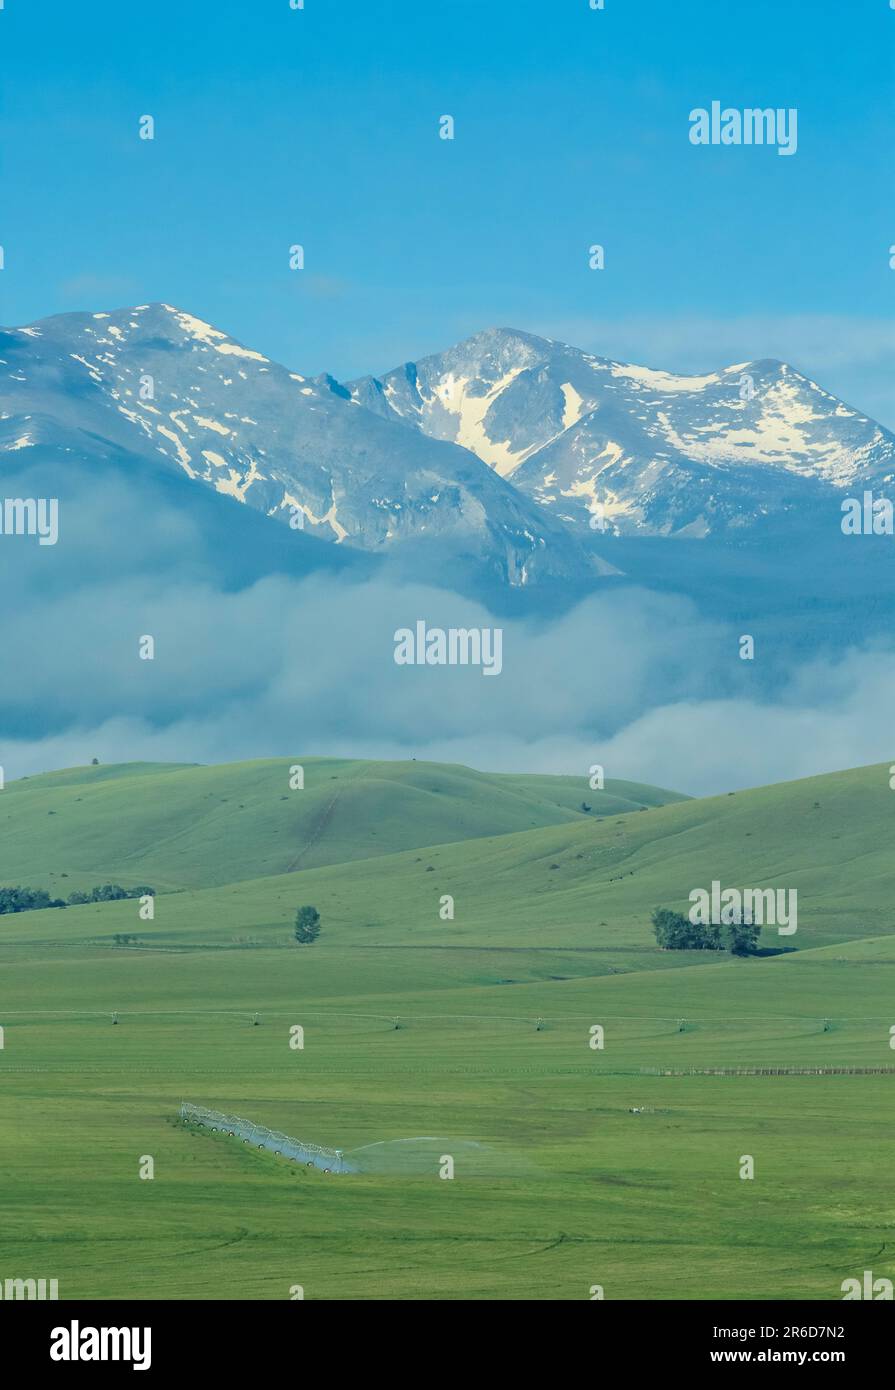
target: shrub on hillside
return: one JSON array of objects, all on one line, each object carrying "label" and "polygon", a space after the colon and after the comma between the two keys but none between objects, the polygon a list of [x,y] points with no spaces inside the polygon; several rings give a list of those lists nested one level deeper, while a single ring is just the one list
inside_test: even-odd
[{"label": "shrub on hillside", "polygon": [[307,905],[299,907],[296,916],[294,934],[295,940],[301,944],[311,944],[318,937],[320,930],[320,915],[316,907]]}]

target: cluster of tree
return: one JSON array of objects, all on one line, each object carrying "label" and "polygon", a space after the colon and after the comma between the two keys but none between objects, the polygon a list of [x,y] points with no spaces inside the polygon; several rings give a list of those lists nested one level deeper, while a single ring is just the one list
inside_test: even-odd
[{"label": "cluster of tree", "polygon": [[53,898],[45,890],[20,887],[0,888],[0,915],[4,914],[52,908],[63,908],[69,905],[78,905],[91,902],[101,902],[150,896],[154,896],[154,889],[146,886],[127,889],[115,884],[106,884],[94,888],[87,893],[75,891],[67,899]]},{"label": "cluster of tree", "polygon": [[116,884],[106,884],[95,887],[88,892],[74,891],[67,900],[69,905],[80,905],[86,903],[111,901],[137,898],[145,896],[154,896],[155,891],[152,887],[142,886],[126,889]]},{"label": "cluster of tree", "polygon": [[729,924],[722,925],[713,923],[706,924],[694,923],[685,915],[666,908],[658,907],[652,913],[652,923],[657,943],[662,949],[693,950],[729,950],[732,954],[740,956],[754,954],[757,950],[761,927],[739,916]]},{"label": "cluster of tree", "polygon": [[316,907],[306,905],[298,908],[296,916],[294,932],[295,940],[301,944],[311,944],[318,937],[320,930],[320,915]]},{"label": "cluster of tree", "polygon": [[61,899],[54,899],[44,890],[19,887],[0,888],[0,914],[14,913],[56,907],[65,907],[66,903]]}]

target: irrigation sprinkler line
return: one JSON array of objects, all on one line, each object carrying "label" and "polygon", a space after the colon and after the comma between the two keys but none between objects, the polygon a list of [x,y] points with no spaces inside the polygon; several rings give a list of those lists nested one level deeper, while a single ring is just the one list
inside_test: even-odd
[{"label": "irrigation sprinkler line", "polygon": [[182,1120],[205,1127],[226,1132],[229,1137],[240,1137],[247,1143],[256,1143],[258,1148],[270,1149],[276,1145],[272,1152],[317,1167],[316,1159],[331,1165],[323,1171],[345,1172],[342,1150],[294,1138],[255,1122],[187,1102],[180,1101],[180,1116]]}]

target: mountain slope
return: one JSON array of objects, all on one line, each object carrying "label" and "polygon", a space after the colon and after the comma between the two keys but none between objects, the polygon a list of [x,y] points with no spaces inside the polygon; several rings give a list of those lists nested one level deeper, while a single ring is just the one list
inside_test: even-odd
[{"label": "mountain slope", "polygon": [[[526,778],[480,773],[466,767],[420,762],[392,763],[303,758],[304,788],[290,789],[291,760],[269,760],[212,767],[152,764],[78,768],[11,782],[0,797],[0,882],[51,887],[58,896],[103,881],[119,881],[125,886],[147,883],[159,890],[226,883],[385,854],[413,847],[588,819],[590,815],[615,814],[678,799],[678,794],[636,784],[608,782],[605,792],[591,792],[580,778]],[[590,813],[580,810],[583,787]]]},{"label": "mountain slope", "polygon": [[11,468],[39,455],[160,466],[311,536],[377,554],[422,547],[430,557],[439,547],[455,566],[469,560],[512,587],[548,579],[582,582],[615,571],[593,551],[591,529],[635,535],[703,536],[746,531],[770,518],[829,509],[824,523],[833,526],[843,488],[886,487],[895,476],[895,437],[783,362],[742,363],[700,376],[682,376],[615,361],[516,330],[489,329],[443,352],[343,387],[327,373],[312,379],[281,366],[189,313],[161,303],[110,312],[66,314],[0,333],[0,458]]},{"label": "mountain slope", "polygon": [[43,448],[77,460],[85,453],[138,458],[175,471],[242,504],[326,540],[382,553],[404,542],[441,543],[457,564],[468,558],[512,586],[551,577],[574,578],[598,572],[593,560],[534,502],[504,482],[468,450],[409,432],[354,403],[327,378],[315,382],[270,360],[199,319],[172,306],[155,304],[108,313],[60,315],[24,328],[0,331],[0,459],[9,466],[24,464],[30,450]]},{"label": "mountain slope", "polygon": [[312,379],[285,368],[200,319],[168,304],[149,304],[117,312],[62,314],[23,328],[0,331],[0,461],[11,473],[39,460],[72,465],[95,460],[126,475],[162,471],[311,537],[372,556],[401,554],[417,574],[429,577],[472,569],[513,588],[555,580],[578,587],[620,570],[595,549],[596,533],[697,538],[747,534],[782,519],[836,531],[843,490],[886,489],[895,477],[895,437],[788,365],[769,360],[736,364],[701,376],[684,376],[627,364],[516,330],[489,329],[445,351],[345,386],[326,373]]},{"label": "mountain slope", "polygon": [[582,526],[593,520],[621,533],[702,536],[718,530],[747,528],[774,512],[822,504],[835,489],[882,485],[895,477],[895,437],[786,364],[773,361],[745,362],[701,376],[683,376],[618,362],[512,329],[491,329],[444,352],[350,385],[354,400],[427,436],[460,443],[563,521]]}]

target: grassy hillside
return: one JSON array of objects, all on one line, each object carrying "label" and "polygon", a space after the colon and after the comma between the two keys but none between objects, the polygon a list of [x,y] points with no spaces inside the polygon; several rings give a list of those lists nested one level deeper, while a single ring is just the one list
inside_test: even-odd
[{"label": "grassy hillside", "polygon": [[[359,859],[415,847],[577,821],[680,799],[678,794],[626,782],[608,783],[605,791],[590,792],[586,778],[524,778],[480,773],[464,767],[420,762],[390,763],[311,758],[293,760],[304,768],[304,789],[290,789],[291,760],[279,759],[209,767],[148,764],[72,769],[10,783],[0,797],[0,882],[50,887],[60,894],[111,878],[127,886],[149,882],[159,890],[213,885]],[[588,815],[579,808],[583,800],[593,809]]]},{"label": "grassy hillside", "polygon": [[[287,945],[297,905],[315,903],[325,920],[320,946],[353,945],[589,948],[605,971],[680,965],[679,953],[665,953],[657,960],[650,924],[651,909],[659,903],[687,910],[689,890],[719,880],[724,886],[793,888],[798,890],[799,921],[795,936],[781,938],[766,930],[763,945],[797,949],[885,933],[895,927],[895,868],[891,848],[895,826],[895,794],[888,787],[887,764],[713,798],[689,801],[603,819],[573,815],[560,824],[316,868],[158,899],[153,923],[138,923],[135,902],[0,918],[0,939],[30,941],[42,939],[87,940],[137,930],[144,944]],[[218,843],[216,852],[238,862],[242,846]],[[441,920],[442,896],[454,897],[454,921]]]},{"label": "grassy hillside", "polygon": [[[310,848],[336,853],[350,841],[342,813],[377,791],[382,839],[369,857],[226,884],[234,864],[259,866],[253,831],[230,810],[227,779],[258,775],[256,813],[262,820],[285,763],[225,769],[121,769],[38,789],[57,798],[128,787],[119,818],[97,816],[105,846],[83,833],[59,840],[104,866],[97,876],[127,881],[116,856],[141,855],[138,877],[152,878],[148,854],[176,869],[180,834],[206,855],[197,877],[213,885],[160,895],[154,922],[139,922],[133,901],[0,918],[0,1165],[4,1263],[11,1273],[59,1278],[61,1297],[288,1299],[295,1283],[312,1299],[585,1300],[598,1282],[608,1298],[839,1299],[845,1277],[895,1277],[895,1209],[887,1181],[895,1084],[890,1036],[895,934],[891,932],[893,799],[886,766],[593,820],[564,805],[552,779],[492,779],[521,815],[554,806],[555,822],[394,853],[413,808],[430,805],[435,777],[454,816],[468,784],[466,770],[404,765],[393,775],[345,776],[344,800]],[[655,902],[684,906],[689,889],[717,878],[731,886],[798,886],[800,922],[791,953],[744,960],[655,950],[647,917]],[[242,1115],[308,1141],[363,1151],[374,1172],[329,1177],[177,1121],[181,1099]],[[167,780],[176,817],[169,842],[146,843],[146,807]],[[299,948],[288,937],[297,902],[316,902],[325,922],[319,943]],[[690,1075],[691,1068],[825,1068],[819,1075]],[[207,821],[227,833],[202,837],[188,814],[206,775]],[[433,1155],[455,1155],[455,1179],[441,1181]],[[15,862],[3,837],[13,881],[39,881]],[[441,894],[455,895],[455,921],[439,919]],[[155,1158],[154,1180],[139,1180],[142,1155]],[[744,1154],[755,1159],[755,1179],[739,1178]],[[293,1025],[305,1028],[303,1050],[288,1045]],[[835,1067],[875,1068],[873,1075],[832,1074]],[[114,946],[115,932],[138,937],[137,947]],[[590,1048],[592,1025],[604,1028],[604,1047]]]}]

